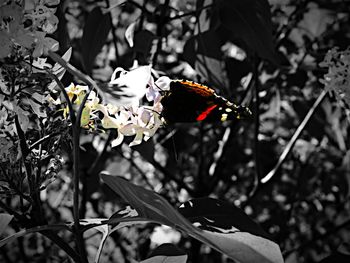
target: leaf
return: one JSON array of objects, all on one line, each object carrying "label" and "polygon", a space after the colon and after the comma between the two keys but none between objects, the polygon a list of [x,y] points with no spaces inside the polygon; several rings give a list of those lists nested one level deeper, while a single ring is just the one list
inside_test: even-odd
[{"label": "leaf", "polygon": [[206,80],[216,87],[228,87],[226,72],[224,67],[225,65],[222,59],[223,59],[221,48],[220,36],[214,30],[210,30],[194,36],[187,41],[184,47],[183,56],[186,61]]},{"label": "leaf", "polygon": [[[83,219],[79,221],[83,226],[96,225],[93,228],[101,232],[102,236],[98,249],[95,256],[94,263],[98,263],[106,240],[110,234],[119,229],[123,227],[146,222],[144,220],[136,221],[127,220],[126,222],[121,222],[124,217],[128,217],[129,218],[133,217],[137,218],[137,212],[129,206],[118,211],[111,216],[109,220],[105,218],[99,219],[101,218]],[[105,220],[109,222],[109,224],[105,224]]]},{"label": "leaf", "polygon": [[130,24],[127,28],[125,32],[125,37],[130,47],[133,47],[134,45],[134,40],[133,40],[135,32],[136,22],[134,22]]},{"label": "leaf", "polygon": [[[58,63],[55,63],[51,71],[53,74],[57,76],[60,81],[63,77],[66,71],[67,70]],[[68,62],[70,60],[72,53],[72,48],[69,48],[61,58]],[[52,81],[48,86],[48,90],[52,91],[53,90],[57,87],[58,83],[57,85],[56,81]]]},{"label": "leaf", "polygon": [[[137,212],[140,217],[176,228],[234,259],[240,262],[283,262],[282,256],[279,248],[277,244],[265,238],[257,229],[253,228],[250,222],[249,227],[243,229],[251,232],[234,231],[236,232],[226,234],[208,231],[204,231],[195,227],[166,201],[164,198],[154,192],[132,184],[122,178],[115,176],[104,174],[100,174],[103,181],[114,191],[129,203]],[[237,211],[234,215],[225,215],[234,218],[236,214],[242,217]],[[239,226],[242,227],[243,223],[239,219]],[[251,221],[248,216],[243,218]],[[256,235],[259,232],[260,236]]]},{"label": "leaf", "polygon": [[223,89],[223,88],[228,86],[228,82],[227,73],[225,69],[225,63],[221,60],[220,60],[202,55],[197,55],[197,59],[195,65],[195,70],[204,78],[214,86]]},{"label": "leaf", "polygon": [[203,33],[201,33],[190,38],[186,43],[184,47],[184,53],[183,51],[184,59],[192,66],[194,66],[194,62],[193,58],[194,58],[196,54],[201,54],[213,58],[220,60],[222,59],[221,44],[218,33],[213,30],[210,30]]},{"label": "leaf", "polygon": [[154,250],[152,252],[148,258],[140,262],[141,263],[186,263],[187,261],[187,257],[186,253],[182,251],[174,245],[169,243],[167,243],[159,246]]},{"label": "leaf", "polygon": [[[96,263],[98,263],[100,258],[101,253],[107,237],[115,230],[111,231],[111,227],[108,225],[104,224],[102,225],[98,225],[94,227],[94,228],[102,233],[102,237],[100,242],[99,247],[96,253],[94,261]],[[102,219],[94,218],[92,219],[84,219],[80,220],[81,225],[87,226],[91,224],[101,224],[102,222],[103,221],[108,219]]]},{"label": "leaf", "polygon": [[184,225],[185,227],[192,228],[192,225],[180,214],[162,197],[154,192],[145,189],[139,186],[133,185],[123,178],[106,174],[101,174],[102,180],[114,191],[119,195],[123,197],[137,212],[139,216],[156,221],[169,226],[176,227],[176,225]]},{"label": "leaf", "polygon": [[10,222],[12,220],[13,216],[8,214],[2,213],[0,215],[0,235],[2,234]]},{"label": "leaf", "polygon": [[305,34],[312,42],[316,38],[321,36],[327,29],[327,26],[333,22],[335,18],[335,12],[331,12],[330,10],[319,8],[316,3],[310,2],[307,7],[309,11],[305,13],[302,20],[298,24],[298,26],[293,28],[290,34],[289,38],[293,40],[300,48],[306,44],[304,40]]},{"label": "leaf", "polygon": [[0,59],[7,57],[11,53],[13,44],[10,37],[6,31],[4,30],[0,30]]},{"label": "leaf", "polygon": [[199,33],[204,32],[210,29],[210,28],[213,23],[213,16],[210,15],[212,10],[203,8],[206,6],[210,6],[214,4],[213,2],[215,1],[211,0],[201,0],[196,2],[196,9],[199,10],[203,10],[200,12],[198,24],[201,26],[195,26],[195,35],[197,35]]},{"label": "leaf", "polygon": [[[29,127],[30,122],[29,119],[28,114],[29,116],[29,112],[26,111],[21,108],[22,107],[16,106],[15,111],[17,114],[20,126],[24,133],[26,133]],[[18,131],[17,132],[18,134]]]},{"label": "leaf", "polygon": [[156,47],[154,40],[156,39],[156,36],[151,32],[147,30],[140,30],[142,31],[137,31],[134,36],[134,46],[133,48],[135,52],[138,52],[143,55],[144,58],[146,58],[152,55],[150,54],[155,52],[155,48],[152,50],[153,47]]},{"label": "leaf", "polygon": [[272,34],[272,28],[270,8],[267,0],[247,0],[243,1],[237,0],[221,0],[216,7],[216,11],[221,22],[220,28],[225,29],[222,33],[222,37],[226,37],[235,43],[242,44],[247,47],[262,58],[267,59],[276,64],[278,64],[279,59],[275,52]]},{"label": "leaf", "polygon": [[205,231],[206,236],[221,247],[235,255],[239,262],[283,262],[282,256],[279,247],[259,225],[252,220],[240,209],[227,202],[211,198],[204,197],[191,200],[185,203],[179,208],[179,212],[192,222],[191,223]]},{"label": "leaf", "polygon": [[109,32],[111,28],[111,24],[109,14],[102,14],[100,7],[95,7],[88,16],[83,30],[82,45],[82,58],[84,67],[87,73],[91,74],[94,62],[96,57],[105,43]]}]

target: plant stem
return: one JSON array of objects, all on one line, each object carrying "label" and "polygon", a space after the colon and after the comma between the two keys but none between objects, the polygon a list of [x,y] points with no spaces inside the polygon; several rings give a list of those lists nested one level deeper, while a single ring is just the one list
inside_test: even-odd
[{"label": "plant stem", "polygon": [[73,146],[73,203],[73,208],[74,226],[76,237],[76,244],[83,263],[84,262],[87,262],[83,236],[83,234],[80,229],[79,206],[79,197],[80,191],[79,187],[80,177],[79,169],[80,165],[79,163],[80,159],[80,119],[76,119],[76,123],[74,123],[72,128]]},{"label": "plant stem", "polygon": [[294,146],[295,143],[299,137],[317,108],[321,103],[326,96],[327,95],[327,91],[323,90],[301,123],[298,127],[282,153],[279,158],[278,162],[270,172],[260,180],[260,184],[265,184],[269,182],[275,175],[278,170],[279,169]]},{"label": "plant stem", "polygon": [[[85,246],[84,242],[83,233],[80,226],[79,208],[80,204],[79,198],[80,192],[79,186],[80,180],[80,125],[82,113],[86,102],[91,90],[88,91],[79,107],[77,114],[75,115],[73,108],[66,92],[62,84],[56,76],[53,76],[64,95],[69,107],[71,121],[72,123],[72,127],[73,159],[73,211],[74,225],[76,240],[76,245],[80,255],[81,262],[88,262],[86,254]],[[99,88],[95,82],[87,75],[84,74],[77,69],[66,61],[56,54],[49,51],[49,55],[54,61],[58,63],[73,75],[84,81],[86,83],[99,91]]]}]

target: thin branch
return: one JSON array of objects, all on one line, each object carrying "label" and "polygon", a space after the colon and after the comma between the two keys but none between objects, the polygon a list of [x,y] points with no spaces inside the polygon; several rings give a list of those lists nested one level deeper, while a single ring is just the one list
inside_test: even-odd
[{"label": "thin branch", "polygon": [[301,123],[298,127],[282,153],[279,158],[278,162],[270,172],[260,180],[260,184],[265,184],[269,182],[276,174],[276,173],[286,159],[286,158],[293,148],[295,143],[299,137],[317,108],[321,103],[326,96],[327,95],[327,91],[323,90],[313,105],[310,109]]},{"label": "thin branch", "polygon": [[143,6],[132,0],[129,0],[125,3],[131,4],[138,8],[144,13],[145,13],[150,16],[154,15],[153,13],[148,10]]},{"label": "thin branch", "polygon": [[44,136],[29,146],[30,151],[31,150],[35,148],[36,146],[40,145],[51,138],[56,136],[61,135],[61,132],[55,132]]},{"label": "thin branch", "polygon": [[[140,32],[143,28],[143,24],[145,17],[145,15],[143,11],[140,16],[139,24],[138,29]],[[148,2],[148,0],[144,0],[143,3],[143,9],[146,9],[146,6]]]},{"label": "thin branch", "polygon": [[218,163],[222,157],[224,150],[224,148],[227,143],[229,138],[232,131],[231,127],[227,127],[225,130],[221,140],[218,143],[218,147],[217,151],[213,154],[213,159],[214,159],[211,165],[210,164],[209,172],[208,172],[210,177],[214,176]]},{"label": "thin branch", "polygon": [[200,8],[197,10],[186,13],[180,14],[169,18],[169,22],[170,21],[182,18],[188,16],[193,16],[204,10],[214,6],[216,4],[210,4],[205,6],[204,6]]},{"label": "thin branch", "polygon": [[259,90],[260,86],[258,71],[259,66],[257,61],[255,61],[253,76],[255,85],[255,108],[254,123],[255,121],[254,129],[255,133],[254,140],[254,149],[255,169],[254,180],[252,189],[248,195],[248,199],[249,198],[255,194],[258,188],[260,183],[261,173],[261,165],[260,160],[261,162],[260,147],[259,141],[260,119],[260,107],[259,109],[260,103]]}]

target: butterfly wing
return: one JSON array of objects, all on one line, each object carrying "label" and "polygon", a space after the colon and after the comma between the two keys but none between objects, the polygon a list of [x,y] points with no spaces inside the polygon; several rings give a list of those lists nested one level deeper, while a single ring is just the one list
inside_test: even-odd
[{"label": "butterfly wing", "polygon": [[237,106],[216,94],[214,90],[204,85],[189,81],[178,80],[170,82],[170,89],[161,100],[163,107],[162,115],[166,121],[170,123],[185,122],[195,122],[200,121],[213,122],[239,118],[238,113],[240,107]]}]

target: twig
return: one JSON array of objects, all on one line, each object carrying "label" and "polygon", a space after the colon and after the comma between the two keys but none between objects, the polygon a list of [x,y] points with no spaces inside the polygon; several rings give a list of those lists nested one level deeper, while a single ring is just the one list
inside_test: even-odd
[{"label": "twig", "polygon": [[327,95],[327,91],[323,90],[313,105],[308,112],[288,143],[284,150],[280,156],[278,162],[270,172],[260,180],[260,184],[265,184],[269,182],[276,174],[276,173],[286,158],[293,148],[295,143],[304,129],[317,108],[321,103],[326,96]]},{"label": "twig", "polygon": [[[140,31],[141,31],[143,27],[143,23],[145,18],[145,15],[143,11],[140,16],[139,24],[138,29]],[[148,2],[148,0],[144,0],[143,3],[143,9],[146,9],[146,6]]]},{"label": "twig", "polygon": [[204,10],[214,6],[216,4],[211,4],[204,6],[200,8],[197,10],[186,13],[185,13],[171,17],[169,18],[169,22],[170,21],[182,18],[183,17],[194,15],[195,15],[200,12]]},{"label": "twig", "polygon": [[210,164],[209,172],[208,172],[210,177],[214,176],[218,162],[221,158],[223,154],[224,148],[224,147],[227,143],[230,136],[232,130],[231,127],[227,127],[225,130],[221,140],[218,143],[218,147],[217,151],[213,154],[214,159],[211,165]]},{"label": "twig", "polygon": [[255,106],[254,123],[255,121],[254,129],[255,133],[254,140],[254,149],[255,169],[254,180],[252,189],[248,195],[248,199],[249,198],[254,195],[258,188],[260,183],[261,173],[261,166],[260,159],[261,161],[260,150],[259,138],[260,118],[260,108],[259,110],[260,102],[259,92],[260,84],[259,86],[258,67],[258,63],[259,62],[255,61],[253,76],[254,80],[255,92]]},{"label": "twig", "polygon": [[38,140],[34,142],[34,143],[29,146],[30,151],[31,150],[35,148],[37,146],[41,144],[51,138],[61,134],[60,132],[55,132],[44,136]]}]

